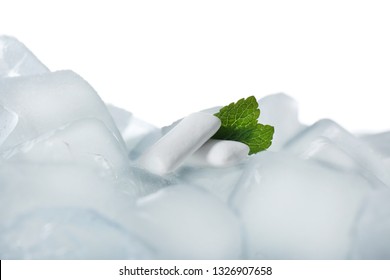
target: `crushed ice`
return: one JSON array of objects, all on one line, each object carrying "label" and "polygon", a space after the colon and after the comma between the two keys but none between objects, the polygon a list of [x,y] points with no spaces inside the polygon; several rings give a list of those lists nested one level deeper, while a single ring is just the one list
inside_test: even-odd
[{"label": "crushed ice", "polygon": [[[220,161],[221,150],[216,150],[218,164],[196,164],[186,155],[194,152],[191,147],[180,148],[180,162],[169,162],[174,171],[158,175],[148,171],[155,155],[147,158],[146,170],[137,163],[165,135],[174,130],[177,124],[161,129],[140,120],[127,111],[104,103],[88,83],[72,71],[51,72],[21,43],[12,37],[2,36],[0,40],[0,259],[390,259],[390,132],[372,135],[355,136],[331,120],[321,120],[313,125],[305,126],[299,122],[296,101],[283,94],[270,95],[259,101],[261,112],[260,121],[275,126],[274,143],[269,150],[222,167]],[[171,136],[171,140],[163,144],[170,149],[179,143]],[[198,149],[207,139],[207,135],[196,143]],[[215,112],[215,108],[203,112]]]}]

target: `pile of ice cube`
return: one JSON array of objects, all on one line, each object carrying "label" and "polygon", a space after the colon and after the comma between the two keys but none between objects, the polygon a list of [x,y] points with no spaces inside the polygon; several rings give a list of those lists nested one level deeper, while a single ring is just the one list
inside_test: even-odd
[{"label": "pile of ice cube", "polygon": [[390,259],[390,132],[357,137],[330,120],[321,120],[308,127],[298,121],[296,102],[284,94],[269,95],[259,101],[261,112],[260,122],[273,125],[275,129],[273,144],[269,150],[246,158],[243,162],[225,167],[214,167],[186,162],[170,173],[160,176],[140,167],[137,163],[166,132],[167,128],[161,129],[135,118],[131,113],[104,103],[89,84],[72,71],[51,72],[22,44],[12,37],[1,36],[0,41],[0,259]]}]

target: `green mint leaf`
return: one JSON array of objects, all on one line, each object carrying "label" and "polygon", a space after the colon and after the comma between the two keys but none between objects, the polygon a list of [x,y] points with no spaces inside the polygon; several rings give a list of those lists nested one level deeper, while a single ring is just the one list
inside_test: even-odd
[{"label": "green mint leaf", "polygon": [[221,127],[212,138],[215,139],[232,140],[242,142],[250,147],[249,155],[265,150],[271,146],[274,132],[274,126],[259,124],[258,119],[260,115],[260,110],[256,99],[253,95],[249,97],[241,99],[222,108],[221,108],[219,112],[215,114],[221,121]]}]

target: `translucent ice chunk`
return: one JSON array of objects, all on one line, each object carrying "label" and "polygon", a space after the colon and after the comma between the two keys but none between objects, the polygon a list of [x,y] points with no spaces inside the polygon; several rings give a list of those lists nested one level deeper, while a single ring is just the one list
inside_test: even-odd
[{"label": "translucent ice chunk", "polygon": [[188,184],[205,189],[209,192],[214,195],[222,201],[227,202],[231,194],[237,186],[237,183],[242,175],[245,169],[246,164],[242,163],[234,166],[222,168],[214,168],[206,166],[186,166],[178,170],[177,175],[180,179]]},{"label": "translucent ice chunk", "polygon": [[134,166],[130,166],[132,167],[128,170],[129,180],[131,181],[132,185],[136,186],[137,194],[138,197],[144,196],[155,192],[163,188],[177,184],[179,181],[177,177],[172,175],[162,176],[148,172],[148,171],[141,168]]},{"label": "translucent ice chunk", "polygon": [[154,247],[159,258],[176,259],[236,259],[241,257],[241,237],[239,221],[231,211],[227,208],[225,204],[203,191],[193,188],[180,185],[181,186],[168,187],[142,199],[138,203],[139,222],[137,228],[137,234],[143,237],[146,242]]},{"label": "translucent ice chunk", "polygon": [[85,118],[95,118],[102,121],[114,134],[122,146],[124,144],[122,138],[103,102],[89,84],[76,74],[70,71],[61,71],[37,76],[30,76],[5,79],[0,79],[0,103],[17,114],[19,118],[18,124],[0,148],[0,150],[4,150],[28,140],[35,138],[47,132],[73,121]]},{"label": "translucent ice chunk", "polygon": [[302,130],[305,127],[298,121],[298,107],[296,101],[290,97],[282,93],[278,94],[269,95],[259,100],[258,101],[261,112],[259,118],[259,122],[263,124],[268,124],[274,126],[275,130],[271,147],[267,150],[273,151],[277,151],[281,149],[286,142]]},{"label": "translucent ice chunk", "polygon": [[129,152],[128,156],[132,161],[136,161],[143,154],[153,145],[162,137],[162,134],[160,129],[155,129],[157,130],[152,131],[144,136],[140,137],[138,141],[130,142],[132,143],[136,143],[134,142],[138,143],[133,146],[134,145],[128,145]]},{"label": "translucent ice chunk", "polygon": [[305,150],[300,155],[301,158],[306,159],[311,159],[316,160],[330,167],[346,171],[350,171],[353,170],[358,171],[359,167],[358,163],[344,151],[328,138],[324,137],[318,137],[318,138],[309,143]]},{"label": "translucent ice chunk", "polygon": [[325,168],[309,160],[303,160],[278,153],[264,152],[254,157],[252,164],[248,164],[248,169],[240,181],[231,201],[233,206],[238,212],[243,222],[246,233],[246,247],[248,258],[255,259],[259,258],[274,259],[342,259],[347,257],[351,243],[350,232],[355,220],[356,214],[364,198],[371,186],[365,179],[353,173],[344,173]]},{"label": "translucent ice chunk", "polygon": [[13,37],[5,36],[0,36],[0,78],[5,77],[10,77],[41,74],[49,72],[48,68],[44,65],[20,42]]},{"label": "translucent ice chunk", "polygon": [[383,259],[390,260],[390,192],[387,188],[383,190],[376,190],[370,193],[358,219],[356,226],[354,229],[354,245],[352,250],[351,257],[355,259]]},{"label": "translucent ice chunk", "polygon": [[384,159],[384,164],[387,169],[387,171],[388,169],[390,173],[390,157]]},{"label": "translucent ice chunk", "polygon": [[83,119],[66,125],[43,135],[33,140],[25,142],[15,147],[0,154],[0,158],[13,162],[59,164],[70,163],[83,163],[93,165],[97,167],[103,172],[116,176],[124,172],[128,172],[129,164],[126,151],[118,142],[114,136],[101,121],[94,119]]},{"label": "translucent ice chunk", "polygon": [[381,155],[386,158],[390,157],[390,131],[389,131],[381,133],[368,135],[366,135],[360,138],[369,145]]},{"label": "translucent ice chunk", "polygon": [[137,118],[131,113],[119,108],[112,105],[108,105],[107,107],[126,144],[130,159],[135,159],[139,157],[142,153],[159,139],[162,135],[161,130],[154,126]]},{"label": "translucent ice chunk", "polygon": [[352,148],[360,148],[361,143],[355,141],[355,137],[348,132],[332,120],[326,119],[322,119],[311,126],[307,128],[286,144],[285,150],[294,154],[299,155],[305,152],[307,146],[313,141],[320,137],[325,137],[331,140],[336,141],[343,143],[349,144],[348,142],[352,142],[351,144],[354,144]]},{"label": "translucent ice chunk", "polygon": [[106,106],[116,125],[122,136],[125,134],[128,127],[131,122],[133,115],[132,113],[125,110],[117,107],[110,104],[106,104]]},{"label": "translucent ice chunk", "polygon": [[86,165],[74,163],[66,164],[50,164],[4,163],[0,165],[0,189],[1,193],[0,200],[0,224],[8,225],[18,217],[18,216],[38,208],[67,207],[72,207],[93,209],[106,217],[124,225],[125,227],[129,225],[131,214],[134,208],[134,201],[138,193],[137,186],[132,185],[131,181],[111,176],[102,175],[96,172],[96,169]]},{"label": "translucent ice chunk", "polygon": [[0,146],[7,138],[12,132],[16,126],[18,121],[18,115],[15,113],[7,109],[0,105]]},{"label": "translucent ice chunk", "polygon": [[[331,120],[324,119],[317,122],[313,125],[307,128],[295,137],[284,146],[284,151],[304,158],[313,157],[321,153],[321,159],[324,163],[328,159],[330,164],[340,165],[346,163],[346,156],[353,160],[355,164],[349,160],[348,166],[352,164],[356,166],[365,173],[371,173],[385,185],[390,186],[390,174],[385,166],[381,156],[376,152],[367,144],[359,139]],[[333,145],[323,145],[323,139],[328,139]]]},{"label": "translucent ice chunk", "polygon": [[138,238],[132,235],[121,226],[103,216],[95,211],[82,208],[44,208],[32,211],[27,214],[19,216],[10,226],[5,228],[0,231],[0,255],[1,259],[147,259],[153,258],[153,251]]}]

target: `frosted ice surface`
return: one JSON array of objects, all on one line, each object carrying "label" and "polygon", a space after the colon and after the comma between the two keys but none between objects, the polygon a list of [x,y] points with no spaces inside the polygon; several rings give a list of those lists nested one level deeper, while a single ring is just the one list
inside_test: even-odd
[{"label": "frosted ice surface", "polygon": [[390,191],[386,189],[384,190],[376,190],[371,193],[366,202],[357,221],[357,224],[354,230],[354,245],[352,251],[351,257],[355,259],[383,259],[390,260]]},{"label": "frosted ice surface", "polygon": [[134,208],[134,204],[137,194],[136,187],[131,182],[109,176],[99,175],[94,168],[81,164],[74,163],[68,164],[50,164],[4,163],[0,165],[0,224],[6,225],[15,220],[18,216],[38,208],[67,207],[75,207],[88,209],[92,209],[117,222],[122,223],[125,227],[130,226],[131,214]]},{"label": "frosted ice surface", "polygon": [[194,188],[181,185],[166,188],[139,200],[138,205],[139,223],[137,227],[137,234],[143,237],[146,242],[155,248],[158,257],[172,259],[236,259],[241,257],[241,235],[239,222],[235,215],[228,209],[226,205],[204,191]]},{"label": "frosted ice surface", "polygon": [[151,249],[138,238],[129,233],[126,229],[95,211],[83,208],[68,208],[39,208],[17,217],[13,223],[7,227],[0,229],[0,258],[3,259],[148,259],[153,258],[153,250]]},{"label": "frosted ice surface", "polygon": [[116,125],[122,136],[126,133],[126,130],[129,125],[130,124],[133,117],[132,113],[125,110],[117,107],[110,104],[106,104],[106,106]]},{"label": "frosted ice surface", "polygon": [[133,146],[128,145],[129,147],[129,152],[128,157],[129,155],[130,160],[135,161],[144,153],[155,143],[162,137],[162,134],[160,129],[155,129],[157,130],[152,131],[139,139],[135,145]]},{"label": "frosted ice surface", "polygon": [[129,179],[132,185],[136,186],[137,194],[139,197],[147,195],[157,191],[163,188],[177,184],[178,184],[179,180],[174,174],[165,176],[160,176],[149,172],[143,169],[136,166],[131,166],[128,172]]},{"label": "frosted ice surface", "polygon": [[49,72],[48,68],[44,65],[20,42],[16,39],[12,37],[6,36],[0,36],[0,78],[30,75],[36,75],[45,73]]},{"label": "frosted ice surface", "polygon": [[19,120],[14,130],[0,147],[0,152],[23,142],[37,137],[49,131],[73,121],[85,118],[95,118],[102,121],[114,134],[120,143],[124,145],[122,138],[103,102],[89,84],[76,74],[70,71],[61,71],[42,75],[0,79],[0,103],[18,115]]},{"label": "frosted ice surface", "polygon": [[[305,158],[314,158],[318,156],[322,162],[328,161],[329,165],[341,166],[353,168],[352,166],[356,166],[360,170],[365,173],[370,173],[384,184],[390,187],[390,175],[380,155],[375,151],[366,143],[350,133],[333,121],[325,119],[317,122],[303,131],[286,144],[283,151]],[[328,144],[324,144],[324,139],[328,139]],[[348,157],[353,160],[347,160]]]},{"label": "frosted ice surface", "polygon": [[222,201],[227,202],[231,194],[237,186],[238,181],[242,175],[245,169],[246,164],[242,163],[234,166],[222,168],[217,168],[193,166],[185,166],[178,170],[177,175],[180,179],[188,184],[193,185],[197,187],[205,189],[209,192],[214,195]]},{"label": "frosted ice surface", "polygon": [[129,166],[129,162],[124,147],[120,145],[112,132],[108,130],[104,123],[96,119],[83,119],[68,124],[32,140],[23,143],[0,154],[0,158],[13,162],[59,164],[70,163],[83,163],[92,165],[98,168],[101,172],[117,176],[124,172],[128,172]]},{"label": "frosted ice surface", "polygon": [[390,130],[386,132],[362,136],[361,139],[369,145],[381,155],[384,157],[389,158],[390,156]]},{"label": "frosted ice surface", "polygon": [[298,107],[296,101],[290,97],[282,93],[278,94],[269,95],[263,98],[258,100],[260,111],[261,109],[259,120],[260,123],[264,124],[268,124],[274,126],[275,131],[273,137],[272,146],[267,150],[272,151],[277,151],[281,149],[286,142],[302,130],[305,127],[298,121]]},{"label": "frosted ice surface", "polygon": [[304,151],[299,156],[304,159],[312,159],[322,163],[330,167],[346,171],[355,171],[360,168],[358,163],[350,156],[330,139],[326,137],[319,137],[314,140],[308,144]]},{"label": "frosted ice surface", "polygon": [[0,146],[7,138],[12,132],[16,126],[18,121],[18,115],[15,113],[11,111],[0,105]]},{"label": "frosted ice surface", "polygon": [[356,137],[351,134],[339,125],[333,121],[328,119],[323,119],[308,127],[303,131],[295,137],[288,142],[284,149],[285,150],[295,154],[299,155],[305,152],[307,146],[313,141],[320,137],[325,137],[333,141],[337,141],[341,145],[343,144],[348,145],[348,144],[352,145],[351,149],[358,149],[364,144],[356,140]]},{"label": "frosted ice surface", "polygon": [[347,257],[351,244],[350,232],[354,222],[357,211],[371,186],[366,180],[356,174],[339,172],[322,166],[313,161],[303,160],[279,153],[265,152],[254,157],[232,197],[231,203],[238,212],[243,222],[246,233],[246,249],[247,257],[253,259],[261,258],[272,259],[342,259]]},{"label": "frosted ice surface", "polygon": [[116,107],[112,105],[108,105],[107,107],[109,111],[125,142],[127,149],[129,153],[129,157],[133,160],[139,157],[142,153],[159,139],[162,135],[161,130],[154,126],[137,118],[131,113],[123,109]]}]

